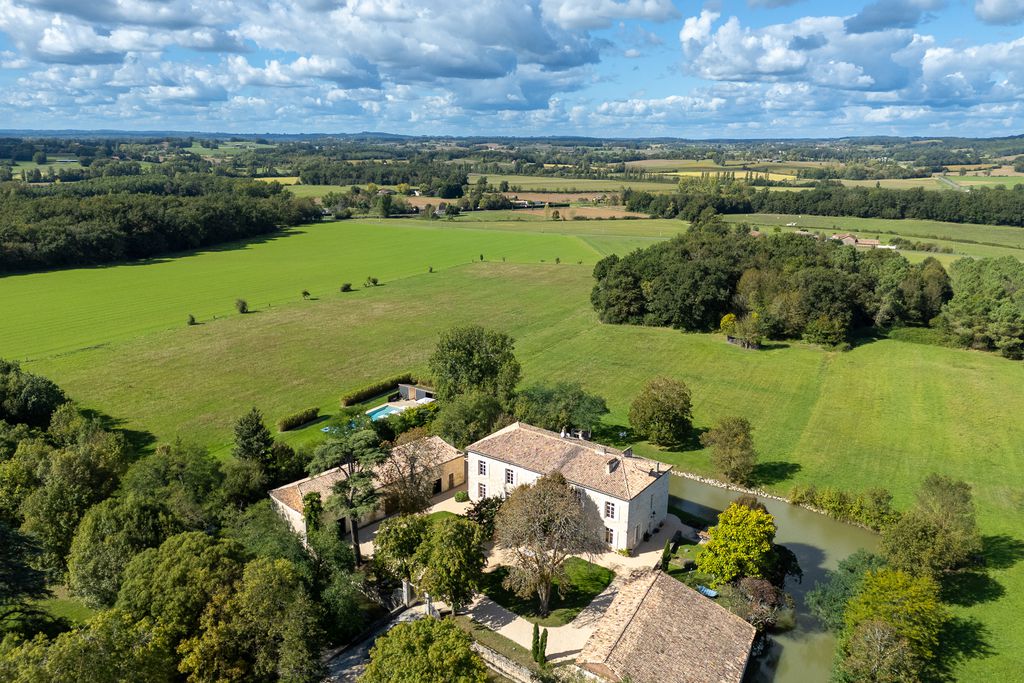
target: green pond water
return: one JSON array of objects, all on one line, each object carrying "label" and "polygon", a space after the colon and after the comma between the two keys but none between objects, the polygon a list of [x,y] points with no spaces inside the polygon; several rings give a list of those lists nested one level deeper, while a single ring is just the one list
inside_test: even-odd
[{"label": "green pond water", "polygon": [[[792,631],[771,635],[774,644],[771,650],[754,661],[748,679],[753,683],[813,683],[829,681],[836,641],[805,608],[804,597],[816,582],[823,579],[825,570],[835,568],[841,560],[859,549],[877,550],[879,542],[877,534],[783,502],[762,499],[768,510],[775,517],[777,528],[776,542],[785,545],[796,554],[804,573],[802,583],[789,582],[785,588],[794,596],[797,608],[797,625]],[[711,519],[738,497],[738,493],[673,475],[670,486],[671,504]]]}]

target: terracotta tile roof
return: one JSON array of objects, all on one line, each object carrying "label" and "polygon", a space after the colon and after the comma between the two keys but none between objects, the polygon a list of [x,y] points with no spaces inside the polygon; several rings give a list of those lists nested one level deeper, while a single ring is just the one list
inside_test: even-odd
[{"label": "terracotta tile roof", "polygon": [[523,423],[516,422],[468,446],[467,451],[514,465],[543,475],[556,470],[561,472],[569,482],[626,501],[630,500],[659,478],[670,473],[671,466],[652,460],[632,455],[631,450],[623,451],[591,442],[569,437]]},{"label": "terracotta tile roof", "polygon": [[608,681],[616,683],[627,677],[634,683],[739,683],[743,677],[756,630],[747,622],[668,575],[658,571],[646,571],[622,587],[577,658],[578,665]]},{"label": "terracotta tile roof", "polygon": [[[290,508],[300,513],[304,510],[303,499],[308,493],[318,492],[325,501],[335,483],[347,477],[347,472],[341,468],[334,468],[319,474],[287,484],[269,492],[271,497]],[[463,456],[463,453],[437,436],[428,436],[392,449],[392,455],[399,458],[417,455],[422,462],[438,465]],[[375,471],[374,475],[379,487],[387,485],[386,475],[390,470],[380,465]]]}]

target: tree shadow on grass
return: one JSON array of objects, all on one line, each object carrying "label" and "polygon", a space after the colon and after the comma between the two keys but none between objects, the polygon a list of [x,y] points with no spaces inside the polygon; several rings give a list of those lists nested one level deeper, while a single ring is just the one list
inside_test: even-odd
[{"label": "tree shadow on grass", "polygon": [[1024,540],[1004,534],[982,536],[982,555],[987,567],[997,569],[1009,569],[1024,559]]},{"label": "tree shadow on grass", "polygon": [[758,487],[772,485],[788,480],[801,470],[802,466],[798,463],[794,463],[782,461],[770,461],[766,462],[758,463],[755,467],[751,477],[751,484]]},{"label": "tree shadow on grass", "polygon": [[970,606],[980,603],[993,601],[1002,598],[1006,592],[1004,587],[997,581],[984,572],[976,571],[963,571],[945,576],[941,583],[941,601],[951,604],[963,606]]},{"label": "tree shadow on grass", "polygon": [[959,665],[966,661],[992,656],[995,652],[989,642],[990,634],[988,628],[975,618],[953,617],[948,621],[940,634],[933,674],[925,679],[931,681],[952,681],[956,679],[955,672]]},{"label": "tree shadow on grass", "polygon": [[153,433],[143,430],[130,429],[125,426],[127,423],[124,419],[116,418],[92,409],[82,409],[81,412],[86,418],[98,420],[103,429],[110,431],[117,431],[123,434],[136,454],[140,454],[150,451],[157,441],[156,437]]}]

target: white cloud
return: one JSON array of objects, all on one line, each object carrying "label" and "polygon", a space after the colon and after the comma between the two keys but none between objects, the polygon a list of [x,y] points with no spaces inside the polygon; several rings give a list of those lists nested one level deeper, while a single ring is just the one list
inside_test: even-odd
[{"label": "white cloud", "polygon": [[994,24],[1015,24],[1024,21],[1024,0],[975,0],[975,14],[983,21]]},{"label": "white cloud", "polygon": [[677,18],[679,15],[671,0],[541,0],[541,6],[545,15],[561,27],[571,29],[587,29],[606,28],[621,19],[639,19],[659,22]]}]

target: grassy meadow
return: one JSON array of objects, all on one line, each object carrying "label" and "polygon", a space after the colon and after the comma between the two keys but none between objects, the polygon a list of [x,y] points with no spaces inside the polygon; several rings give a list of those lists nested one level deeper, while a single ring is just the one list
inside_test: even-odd
[{"label": "grassy meadow", "polygon": [[497,185],[504,181],[524,191],[539,192],[593,192],[598,193],[619,192],[625,187],[652,192],[674,192],[677,187],[675,183],[613,179],[604,180],[596,179],[585,179],[539,176],[488,174],[469,173],[469,184],[474,184],[481,175],[486,177],[489,184]]},{"label": "grassy meadow", "polygon": [[[314,404],[333,414],[340,392],[399,371],[422,370],[439,334],[452,325],[478,323],[513,334],[526,383],[572,379],[607,398],[609,434],[625,426],[629,404],[647,378],[664,373],[684,379],[693,391],[695,427],[706,428],[724,416],[740,415],[750,420],[761,459],[761,485],[784,495],[795,483],[833,484],[856,492],[879,484],[889,487],[902,507],[928,472],[940,471],[971,481],[993,565],[990,584],[973,604],[956,607],[957,615],[975,620],[986,648],[958,668],[961,681],[1013,680],[1024,665],[1024,632],[1018,627],[1018,606],[1024,602],[1024,459],[1024,365],[990,355],[920,343],[927,335],[905,332],[859,344],[847,353],[827,352],[799,342],[777,343],[757,353],[726,344],[719,335],[685,334],[670,329],[601,325],[589,304],[592,265],[602,254],[652,242],[679,221],[584,221],[521,223],[514,230],[497,223],[402,221],[351,221],[303,227],[268,240],[136,264],[0,278],[0,296],[9,304],[0,325],[0,356],[27,360],[27,369],[50,376],[81,402],[165,441],[181,436],[226,454],[235,417],[254,404],[271,420]],[[640,442],[636,450],[698,473],[713,474],[707,453],[699,448],[665,451]],[[956,230],[1007,239],[1018,229],[902,221],[900,231]],[[235,296],[246,296],[258,313],[242,316],[232,311]],[[288,440],[307,442],[319,434],[318,425],[288,434]],[[385,286],[363,289],[361,282],[370,273],[382,278]],[[857,232],[862,229],[848,219],[821,218]],[[340,295],[337,285],[350,280],[359,291]],[[185,327],[188,312],[196,314],[205,324]],[[301,301],[301,288],[309,289],[317,300]]]},{"label": "grassy meadow", "polygon": [[[540,263],[560,258],[563,262],[593,264],[603,255],[577,236],[539,233],[516,234],[475,225],[482,229],[454,229],[445,221],[371,220],[324,223],[291,229],[263,240],[229,244],[211,250],[118,265],[6,276],[0,280],[0,297],[7,303],[0,329],[0,357],[38,358],[60,353],[69,353],[163,329],[183,327],[189,313],[202,323],[234,315],[235,298],[246,298],[255,318],[284,303],[300,301],[303,288],[318,298],[363,297],[362,285],[368,276],[378,277],[386,288],[397,278],[475,261],[483,254],[485,259]],[[342,295],[338,290],[342,283],[350,282],[357,291]]]}]

